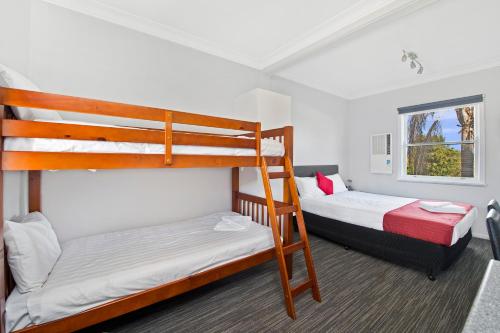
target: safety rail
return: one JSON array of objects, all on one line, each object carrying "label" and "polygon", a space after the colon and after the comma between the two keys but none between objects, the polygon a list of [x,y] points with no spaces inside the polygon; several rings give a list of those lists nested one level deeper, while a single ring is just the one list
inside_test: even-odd
[{"label": "safety rail", "polygon": [[[9,119],[5,119],[5,111],[1,118],[2,137],[44,138],[99,141],[165,144],[165,151],[163,156],[156,154],[90,153],[2,151],[2,170],[88,169],[128,168],[201,167],[220,167],[259,166],[261,153],[261,141],[263,137],[260,123],[184,112],[167,109],[141,106],[47,93],[0,87],[0,107],[21,107],[107,116],[160,122],[164,122],[164,129],[149,129],[129,127],[111,127]],[[172,145],[187,145],[255,149],[256,156],[194,155],[173,155]],[[180,124],[251,132],[244,135],[250,138],[243,138],[232,135],[215,134],[173,130],[173,124]],[[269,165],[283,165],[283,158],[267,158]]]}]

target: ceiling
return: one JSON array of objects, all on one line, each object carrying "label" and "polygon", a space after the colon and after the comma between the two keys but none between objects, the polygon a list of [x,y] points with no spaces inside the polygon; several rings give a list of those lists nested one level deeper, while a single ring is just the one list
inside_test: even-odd
[{"label": "ceiling", "polygon": [[[500,21],[497,16],[500,11],[500,0],[441,0],[410,14],[384,23],[351,36],[347,39],[330,45],[300,61],[280,70],[276,74],[291,80],[347,98],[352,99],[449,77],[500,65]],[[410,70],[409,63],[401,63],[402,49],[413,50],[417,53],[425,69],[423,75],[417,75],[415,70]]]},{"label": "ceiling", "polygon": [[[494,41],[500,31],[500,22],[494,15],[500,11],[500,0],[345,0],[140,0],[43,0],[51,3],[183,45],[331,93],[349,99],[421,83],[469,71],[500,65],[500,43]],[[424,75],[417,75],[400,61],[402,48],[418,52],[425,69]]]}]

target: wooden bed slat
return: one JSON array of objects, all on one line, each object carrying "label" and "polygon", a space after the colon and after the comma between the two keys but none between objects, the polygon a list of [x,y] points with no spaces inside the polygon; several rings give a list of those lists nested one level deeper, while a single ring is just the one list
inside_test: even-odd
[{"label": "wooden bed slat", "polygon": [[4,120],[2,125],[3,129],[3,136],[8,137],[45,138],[60,139],[102,141],[125,142],[151,143],[160,144],[164,144],[164,131],[160,130],[147,130],[130,128],[119,128],[99,126],[83,125],[42,122],[18,120]]},{"label": "wooden bed slat", "polygon": [[121,117],[164,122],[164,109],[113,102],[109,102],[91,99],[47,93],[5,88],[0,87],[0,104],[12,106],[20,106],[43,109],[92,114],[107,116]]},{"label": "wooden bed slat", "polygon": [[173,111],[173,123],[209,127],[213,127],[229,129],[237,130],[241,130],[256,131],[258,123],[251,122],[218,117],[189,113],[178,111]]},{"label": "wooden bed slat", "polygon": [[230,156],[208,155],[174,155],[172,165],[164,165],[164,155],[154,154],[132,154],[100,153],[32,152],[4,151],[2,158],[2,166],[3,170],[13,171],[18,170],[46,170],[69,169],[115,169],[119,168],[123,169],[134,168],[191,168],[195,165],[199,168],[224,167],[232,167],[236,166],[247,167],[255,166],[255,156]]}]

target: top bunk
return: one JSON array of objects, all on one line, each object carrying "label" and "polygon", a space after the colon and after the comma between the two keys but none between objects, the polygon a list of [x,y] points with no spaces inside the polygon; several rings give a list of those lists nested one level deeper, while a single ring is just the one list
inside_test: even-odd
[{"label": "top bunk", "polygon": [[[163,109],[39,92],[0,87],[1,155],[2,169],[7,171],[24,170],[97,169],[160,168],[254,167],[260,166],[261,157],[265,157],[268,166],[284,166],[284,156],[291,156],[293,148],[293,130],[292,126],[262,131],[260,123]],[[12,110],[18,110],[17,115],[23,110],[36,109],[36,113],[59,111],[161,123],[161,128],[152,128],[106,125],[62,120],[61,116],[38,119],[31,117],[16,119]],[[241,134],[213,133],[173,129],[176,124],[188,127],[206,127],[215,129],[219,132],[226,130],[239,131]]]}]

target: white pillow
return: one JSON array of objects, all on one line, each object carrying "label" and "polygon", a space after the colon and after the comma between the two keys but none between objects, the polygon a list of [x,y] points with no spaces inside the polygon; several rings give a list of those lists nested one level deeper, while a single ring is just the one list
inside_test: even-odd
[{"label": "white pillow", "polygon": [[339,174],[333,174],[335,175],[331,175],[325,176],[328,178],[332,180],[333,182],[334,194],[343,192],[348,191],[348,190]]},{"label": "white pillow", "polygon": [[295,177],[295,181],[301,198],[326,196],[325,195],[325,194],[317,185],[317,181],[316,177]]},{"label": "white pillow", "polygon": [[10,221],[5,221],[4,232],[4,239],[7,250],[7,258],[11,271],[19,292],[24,293],[32,291],[37,288],[41,287],[47,279],[61,253],[61,249],[56,236],[48,220],[40,212],[35,212],[18,219],[18,222]]},{"label": "white pillow", "polygon": [[[40,89],[32,82],[21,74],[8,67],[4,65],[0,64],[0,86],[11,88],[35,91],[40,91]],[[39,110],[30,108],[22,107],[12,107],[12,110],[18,119],[25,120],[41,119],[48,120],[60,120],[62,119],[58,112],[50,110]]]}]

